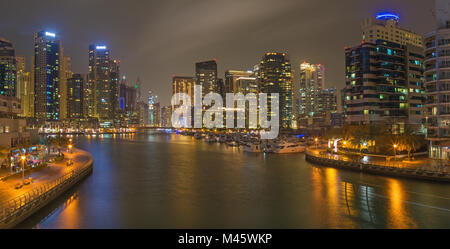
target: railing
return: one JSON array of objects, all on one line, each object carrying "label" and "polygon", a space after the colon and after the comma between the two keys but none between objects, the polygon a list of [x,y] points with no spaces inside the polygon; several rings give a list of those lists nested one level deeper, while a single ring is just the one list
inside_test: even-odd
[{"label": "railing", "polygon": [[446,177],[450,176],[450,175],[447,171],[447,167],[446,162],[439,161],[433,164],[427,165],[413,165],[406,163],[395,161],[388,161],[384,162],[376,161],[364,161],[364,159],[358,159],[347,157],[344,158],[343,156],[335,154],[330,154],[326,151],[322,151],[318,153],[314,153],[307,149],[306,152],[307,156],[333,161],[340,164],[343,163],[347,163],[347,166],[355,166],[355,165],[366,168],[371,168],[376,167],[380,169],[382,168],[395,169],[400,169],[404,171],[408,171],[411,173],[437,174],[437,175]]},{"label": "railing", "polygon": [[42,200],[44,200],[48,197],[52,195],[58,190],[66,184],[89,171],[92,164],[93,163],[89,163],[88,165],[80,169],[74,170],[64,175],[55,180],[41,185],[28,192],[13,199],[7,201],[0,204],[0,224],[3,223],[23,210],[27,210],[28,208],[38,204]]}]

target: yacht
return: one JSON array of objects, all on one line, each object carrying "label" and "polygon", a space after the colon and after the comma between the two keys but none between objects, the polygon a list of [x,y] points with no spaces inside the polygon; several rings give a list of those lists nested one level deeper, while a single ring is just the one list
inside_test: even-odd
[{"label": "yacht", "polygon": [[263,152],[263,151],[262,147],[260,143],[248,143],[243,146],[243,150],[246,152],[253,153],[258,153]]},{"label": "yacht", "polygon": [[297,153],[301,153],[305,151],[306,147],[299,143],[295,143],[283,141],[271,146],[270,151],[270,152],[280,154]]}]

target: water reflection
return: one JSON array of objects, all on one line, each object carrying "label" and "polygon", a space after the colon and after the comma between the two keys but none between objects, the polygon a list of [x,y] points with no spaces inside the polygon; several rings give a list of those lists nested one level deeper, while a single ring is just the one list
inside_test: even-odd
[{"label": "water reflection", "polygon": [[395,179],[315,166],[306,162],[303,155],[247,154],[237,148],[231,148],[221,144],[211,144],[180,135],[127,135],[105,135],[101,137],[79,137],[78,145],[93,154],[96,160],[94,173],[76,188],[77,196],[68,198],[74,200],[58,204],[58,211],[34,216],[34,224],[25,227],[52,228],[261,228],[450,228],[450,186],[418,181]]}]

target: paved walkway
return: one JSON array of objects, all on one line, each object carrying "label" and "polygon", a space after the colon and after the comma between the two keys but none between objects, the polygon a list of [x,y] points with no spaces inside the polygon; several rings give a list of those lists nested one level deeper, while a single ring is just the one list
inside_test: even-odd
[{"label": "paved walkway", "polygon": [[22,174],[19,174],[4,181],[0,181],[0,204],[23,194],[41,185],[49,183],[54,181],[66,174],[75,169],[84,167],[88,163],[93,160],[90,154],[81,150],[74,149],[72,156],[73,163],[70,167],[66,165],[69,159],[69,153],[63,152],[65,156],[64,160],[57,162],[49,163],[47,167],[37,170],[34,172],[25,174],[25,178],[32,177],[33,181],[30,185],[25,185],[20,189],[15,189],[16,184],[22,181]]},{"label": "paved walkway", "polygon": [[394,159],[388,160],[385,158],[377,156],[365,155],[361,158],[361,156],[357,155],[339,154],[329,153],[326,148],[318,148],[310,147],[309,149],[310,153],[312,153],[316,156],[322,156],[331,157],[334,159],[344,161],[355,161],[360,162],[366,164],[374,164],[379,166],[400,167],[408,168],[413,169],[421,169],[434,171],[435,170],[445,170],[446,172],[450,172],[450,168],[447,164],[447,161],[431,159],[426,157],[419,157],[414,160],[410,161],[406,159],[399,159],[398,157],[396,161],[392,160]]}]

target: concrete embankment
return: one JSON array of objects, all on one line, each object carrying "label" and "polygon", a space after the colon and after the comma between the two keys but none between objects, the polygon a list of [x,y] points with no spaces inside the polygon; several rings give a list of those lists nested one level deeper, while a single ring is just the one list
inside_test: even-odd
[{"label": "concrete embankment", "polygon": [[[90,174],[93,170],[93,157],[87,152],[80,150],[75,150],[72,155],[67,154],[64,161],[50,165],[47,169],[33,173],[33,183],[23,189],[15,190],[14,185],[21,179],[9,179],[5,182],[0,183],[0,194],[3,196],[12,196],[14,197],[6,200],[0,200],[0,228],[12,228],[19,224],[58,197]],[[67,167],[67,161],[72,156],[73,164]]]},{"label": "concrete embankment", "polygon": [[425,180],[437,182],[450,182],[450,174],[446,172],[431,171],[427,170],[406,168],[389,166],[384,166],[364,163],[352,161],[344,161],[336,159],[332,157],[315,154],[310,152],[306,152],[306,160],[311,163],[330,167],[349,170],[362,172],[372,174],[387,176],[407,178]]}]

